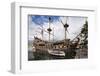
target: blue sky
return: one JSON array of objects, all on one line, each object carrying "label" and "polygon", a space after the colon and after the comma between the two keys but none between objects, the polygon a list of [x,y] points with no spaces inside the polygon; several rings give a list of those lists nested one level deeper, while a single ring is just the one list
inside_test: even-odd
[{"label": "blue sky", "polygon": [[34,22],[36,24],[42,26],[40,25],[44,25],[44,23],[48,23],[50,21],[48,20],[49,18],[50,17],[51,19],[50,23],[51,21],[52,23],[58,21],[60,17],[60,16],[45,16],[35,15],[36,16],[31,16],[32,20],[32,22]]},{"label": "blue sky", "polygon": [[[65,25],[66,22],[66,20],[69,25],[68,29],[69,33],[67,33],[67,38],[73,39],[77,34],[79,34],[80,31],[83,26],[84,22],[85,24],[86,17],[82,17],[74,16],[76,17],[72,16],[68,17],[59,16],[48,16],[34,15],[29,15],[28,19],[29,23],[29,40],[33,40],[34,38],[34,36],[36,36],[40,38],[41,38],[41,33],[40,35],[41,29],[40,29],[42,25],[45,31],[46,29],[46,32],[49,27],[49,19],[48,18],[50,17],[51,18],[50,25],[51,29],[52,29],[51,33],[54,33],[55,36],[54,37],[55,40],[60,40],[64,39],[64,28],[60,20],[62,20],[62,21]],[[48,40],[48,33],[44,32],[44,40]],[[53,36],[51,36],[51,41],[53,38]]]}]

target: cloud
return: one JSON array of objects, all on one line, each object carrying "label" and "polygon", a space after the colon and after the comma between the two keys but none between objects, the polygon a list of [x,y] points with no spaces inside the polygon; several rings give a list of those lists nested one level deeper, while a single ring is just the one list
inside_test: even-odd
[{"label": "cloud", "polygon": [[[85,22],[85,17],[68,17],[67,22],[69,25],[68,29],[69,33],[67,33],[67,38],[72,39],[78,34],[79,34],[80,31],[82,27]],[[51,33],[53,34],[54,32],[54,40],[63,40],[65,35],[64,28],[61,22],[57,20],[56,19],[55,17],[53,21],[50,25],[51,29],[52,29]],[[33,17],[35,16],[30,17],[32,16],[29,16],[29,40],[34,40],[34,36],[38,36],[36,37],[42,38],[41,31],[41,26],[38,24],[34,22],[32,17]],[[47,21],[45,20],[44,19],[43,27],[44,31],[45,29],[43,39],[46,40],[50,39],[48,38],[49,34],[46,32],[49,27],[49,23],[44,21]],[[66,22],[66,18],[60,17],[58,18],[62,18],[61,19],[65,25]],[[51,35],[51,40],[53,40],[53,35]],[[43,17],[47,17],[45,16],[40,16]]]},{"label": "cloud", "polygon": [[40,25],[44,25],[44,23],[48,23],[49,22],[49,18],[50,18],[50,22],[56,22],[59,18],[59,16],[51,16],[43,15],[45,16],[37,15],[30,15],[31,20],[32,18],[32,22],[34,22],[36,24],[42,26]]}]

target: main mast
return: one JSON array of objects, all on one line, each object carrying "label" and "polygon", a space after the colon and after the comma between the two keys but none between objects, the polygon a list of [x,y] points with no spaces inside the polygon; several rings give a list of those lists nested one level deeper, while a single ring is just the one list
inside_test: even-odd
[{"label": "main mast", "polygon": [[67,39],[67,35],[66,31],[69,31],[66,29],[70,26],[67,24],[67,20],[65,25],[64,23],[65,35],[65,41]]},{"label": "main mast", "polygon": [[50,41],[50,34],[52,30],[50,27],[51,18],[49,16],[49,28],[47,30],[49,33],[49,43]]}]

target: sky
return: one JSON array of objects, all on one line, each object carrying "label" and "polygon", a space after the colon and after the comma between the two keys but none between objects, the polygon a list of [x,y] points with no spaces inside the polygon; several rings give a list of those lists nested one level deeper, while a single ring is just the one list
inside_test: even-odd
[{"label": "sky", "polygon": [[[50,37],[50,40],[54,40],[53,39],[56,41],[59,40],[63,40],[65,36],[65,33],[63,25],[64,23],[65,25],[66,21],[68,25],[69,25],[67,34],[66,34],[68,39],[72,39],[71,40],[79,34],[81,29],[83,26],[85,22],[86,18],[87,17],[72,16],[66,16],[68,17],[62,16],[47,16],[43,15],[45,16],[41,15],[29,15],[28,18],[28,24],[29,30],[28,28],[29,32],[28,39],[30,40],[34,40],[34,36],[36,36],[40,38],[42,38],[41,31],[42,27],[44,29],[43,34],[43,39],[45,40],[49,40],[49,33],[48,35],[47,30],[49,27],[49,23],[51,28],[52,29]],[[51,18],[50,20],[49,22],[49,18]],[[54,38],[53,36],[54,33]],[[63,22],[63,24],[61,23]]]}]

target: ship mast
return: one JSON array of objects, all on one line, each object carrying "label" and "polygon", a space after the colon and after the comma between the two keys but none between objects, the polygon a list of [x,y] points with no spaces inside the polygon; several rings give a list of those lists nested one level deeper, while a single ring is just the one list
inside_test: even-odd
[{"label": "ship mast", "polygon": [[54,26],[53,28],[53,43],[54,41]]},{"label": "ship mast", "polygon": [[41,32],[42,36],[42,41],[43,39],[43,35],[44,31],[43,30],[43,25],[42,28]]},{"label": "ship mast", "polygon": [[[68,32],[68,29],[67,29],[70,26],[67,24],[67,20],[66,21],[65,25],[62,20],[60,20],[64,28],[64,32],[65,32],[65,42],[67,38],[67,32]],[[66,18],[67,19],[67,18]]]},{"label": "ship mast", "polygon": [[51,18],[49,16],[49,28],[47,30],[49,33],[49,43],[50,41],[50,34],[52,30],[50,27]]},{"label": "ship mast", "polygon": [[64,24],[65,34],[65,41],[67,38],[67,32],[66,34],[67,28],[70,26],[67,24],[67,20],[66,19],[66,24]]},{"label": "ship mast", "polygon": [[51,18],[49,16],[49,28],[47,30],[49,33],[49,50],[51,47],[50,40],[50,36],[52,29],[50,27]]}]

